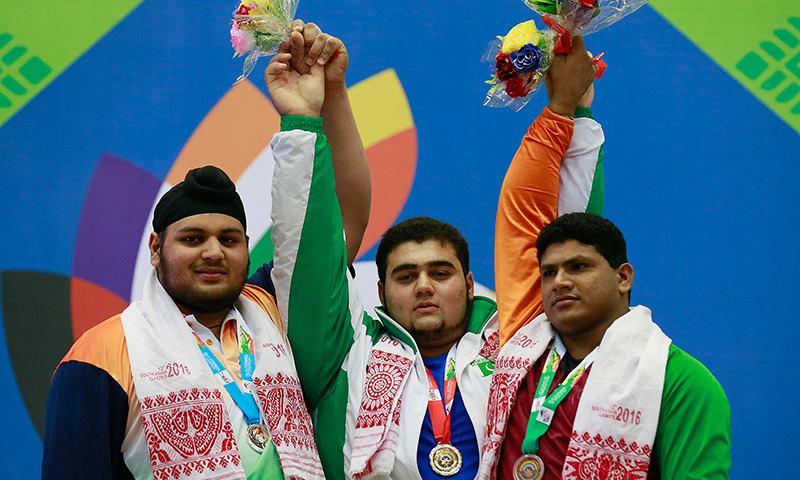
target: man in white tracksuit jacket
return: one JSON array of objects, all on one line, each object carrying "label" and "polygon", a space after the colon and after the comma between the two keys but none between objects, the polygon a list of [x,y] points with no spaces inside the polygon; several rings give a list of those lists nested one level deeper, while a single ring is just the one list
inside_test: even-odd
[{"label": "man in white tracksuit jacket", "polygon": [[[280,312],[285,323],[308,408],[312,413],[319,453],[327,478],[437,478],[444,473],[456,478],[475,478],[484,439],[487,399],[494,359],[499,343],[495,301],[474,294],[465,241],[452,226],[430,219],[413,219],[390,229],[379,248],[379,289],[383,306],[371,313],[364,310],[350,273],[329,148],[318,113],[297,116],[285,115],[271,145],[275,162],[273,182],[273,240],[277,259],[272,273]],[[572,135],[559,155],[561,177],[559,205],[571,212],[602,203],[593,198],[593,183],[604,138],[601,127],[589,116],[572,119],[558,116],[546,109],[522,142],[538,142],[549,133],[549,122],[573,123],[574,129],[557,128],[559,135]],[[276,99],[280,76],[294,73],[288,61],[277,55],[268,68],[267,85],[280,112]],[[517,155],[529,153],[521,147]]]}]

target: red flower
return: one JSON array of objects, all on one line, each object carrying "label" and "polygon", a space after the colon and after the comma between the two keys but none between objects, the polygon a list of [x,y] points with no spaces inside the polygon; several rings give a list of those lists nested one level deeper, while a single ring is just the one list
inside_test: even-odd
[{"label": "red flower", "polygon": [[525,79],[521,76],[516,75],[507,80],[505,84],[505,90],[508,95],[513,98],[522,97],[526,96],[530,92],[527,88]]},{"label": "red flower", "polygon": [[251,7],[244,4],[241,4],[238,9],[235,13],[237,15],[248,15],[250,10],[251,10]]},{"label": "red flower", "polygon": [[511,62],[508,54],[504,54],[502,51],[497,53],[496,60],[496,73],[498,80],[505,81],[509,79],[514,76],[516,72],[512,63]]}]

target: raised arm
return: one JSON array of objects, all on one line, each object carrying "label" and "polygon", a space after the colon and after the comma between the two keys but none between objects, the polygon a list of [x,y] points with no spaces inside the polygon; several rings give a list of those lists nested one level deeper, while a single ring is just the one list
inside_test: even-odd
[{"label": "raised arm", "polygon": [[294,68],[302,72],[315,63],[325,66],[325,99],[320,113],[324,120],[323,129],[329,141],[336,187],[336,192],[342,214],[349,262],[353,262],[359,249],[369,220],[371,200],[371,187],[367,156],[358,131],[348,95],[345,78],[349,60],[348,52],[342,40],[321,31],[318,25],[297,20],[292,24],[297,32],[292,35],[292,63]]},{"label": "raised arm", "polygon": [[[501,340],[503,344],[520,327],[541,313],[541,288],[535,244],[541,229],[559,215],[559,184],[561,180],[562,162],[570,147],[574,157],[591,157],[594,148],[594,166],[602,141],[581,131],[577,138],[588,140],[595,147],[589,148],[581,143],[570,145],[577,122],[583,128],[590,125],[581,119],[575,120],[571,118],[591,84],[593,67],[581,39],[576,39],[571,53],[554,57],[547,82],[550,103],[530,127],[511,163],[502,186],[498,206],[495,245],[495,273]],[[591,190],[591,182],[587,185],[584,175],[579,175],[574,182],[568,179],[561,194],[570,197],[584,195],[573,191],[576,187]],[[577,167],[588,163],[569,161]]]},{"label": "raised arm", "polygon": [[326,388],[336,376],[353,340],[353,330],[350,322],[347,268],[348,262],[343,231],[342,218],[336,196],[330,148],[322,129],[323,120],[319,117],[324,95],[324,69],[316,63],[307,74],[299,74],[289,63],[290,53],[280,53],[270,62],[266,73],[267,85],[276,108],[282,114],[281,131],[274,136],[271,145],[275,162],[272,191],[273,240],[275,251],[275,266],[272,272],[280,314],[291,344],[298,373],[309,409],[313,411]]},{"label": "raised arm", "polygon": [[572,139],[562,161],[560,172],[558,200],[558,216],[575,212],[585,212],[599,215],[603,214],[604,194],[604,135],[601,125],[593,119],[591,108],[591,103],[593,96],[593,86],[590,86],[589,91],[582,99],[574,115],[574,129]]}]

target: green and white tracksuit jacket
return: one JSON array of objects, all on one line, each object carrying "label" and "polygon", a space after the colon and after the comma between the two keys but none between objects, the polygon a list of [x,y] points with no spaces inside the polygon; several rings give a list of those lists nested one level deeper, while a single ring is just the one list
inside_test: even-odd
[{"label": "green and white tracksuit jacket", "polygon": [[[272,190],[272,233],[275,251],[275,264],[272,274],[281,317],[285,324],[308,409],[312,414],[319,453],[327,478],[421,478],[417,466],[417,443],[426,412],[429,394],[426,370],[414,339],[400,325],[378,308],[373,316],[365,311],[349,272],[342,219],[336,195],[330,150],[319,118],[283,116],[280,133],[274,136],[271,145],[275,162]],[[459,342],[456,354],[456,379],[481,449],[484,437],[488,391],[499,338],[495,303],[488,298],[476,297],[471,304],[467,332]],[[584,189],[591,189],[591,177]]]}]

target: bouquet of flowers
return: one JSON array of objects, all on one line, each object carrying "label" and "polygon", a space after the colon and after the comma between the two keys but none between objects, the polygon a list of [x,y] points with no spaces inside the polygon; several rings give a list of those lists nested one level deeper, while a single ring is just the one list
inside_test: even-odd
[{"label": "bouquet of flowers", "polygon": [[237,82],[246,78],[253,70],[257,61],[261,57],[276,54],[281,44],[291,35],[291,25],[294,18],[299,0],[240,0],[239,6],[233,14],[232,26],[230,32],[232,45],[235,51],[234,57],[246,56],[243,67],[243,73],[238,77]]},{"label": "bouquet of flowers", "polygon": [[541,15],[544,23],[559,33],[559,42],[555,47],[554,53],[561,54],[569,52],[571,48],[571,36],[580,34],[585,35],[596,32],[615,23],[644,5],[648,0],[522,0],[525,5]]},{"label": "bouquet of flowers", "polygon": [[538,30],[533,19],[516,25],[504,36],[498,36],[490,45],[484,60],[494,62],[495,68],[491,79],[485,82],[492,85],[487,95],[484,105],[495,107],[511,107],[518,111],[528,102],[531,93],[538,88],[550,64],[553,48],[558,35],[552,29],[542,32]]},{"label": "bouquet of flowers", "polygon": [[[573,35],[593,33],[614,23],[641,7],[648,0],[522,0],[527,6],[542,15],[542,20],[550,29],[543,31],[538,30],[533,20],[517,24],[504,36],[499,36],[491,42],[483,60],[493,64],[493,75],[486,83],[492,85],[483,104],[492,107],[510,107],[517,111],[524,107],[540,85],[554,55],[571,52],[571,39]],[[596,69],[595,78],[600,78],[607,67],[601,54],[593,59]]]}]

